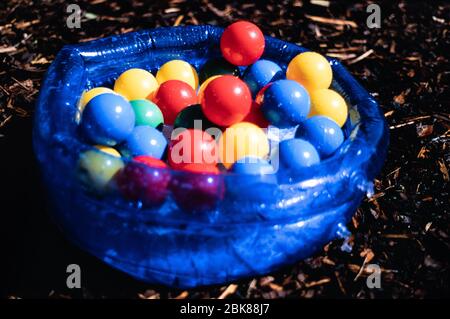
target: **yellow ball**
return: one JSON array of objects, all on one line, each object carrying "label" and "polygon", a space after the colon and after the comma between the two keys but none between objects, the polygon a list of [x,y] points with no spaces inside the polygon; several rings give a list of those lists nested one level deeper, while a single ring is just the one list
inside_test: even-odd
[{"label": "yellow ball", "polygon": [[114,148],[102,145],[94,145],[94,147],[95,147],[101,151],[110,155],[120,158],[121,156],[119,152],[115,149]]},{"label": "yellow ball", "polygon": [[80,102],[81,111],[82,111],[89,101],[96,96],[105,93],[114,93],[113,90],[110,89],[105,87],[97,87],[90,90],[84,92],[81,98],[81,104]]},{"label": "yellow ball", "polygon": [[214,75],[216,76],[212,76],[207,79],[201,84],[197,94],[198,96],[198,100],[200,104],[204,91],[209,83],[213,80],[221,76],[222,75]]},{"label": "yellow ball", "polygon": [[161,66],[161,67],[157,73],[156,78],[159,84],[161,84],[169,80],[179,80],[188,83],[195,91],[198,87],[199,82],[197,73],[195,69],[188,63],[182,60],[172,60],[168,62]]},{"label": "yellow ball", "polygon": [[253,156],[261,158],[265,158],[269,153],[269,141],[264,131],[260,127],[248,122],[239,122],[227,128],[220,138],[219,143],[219,156],[220,160],[227,169],[235,162],[240,159],[247,156]]},{"label": "yellow ball", "polygon": [[128,70],[121,74],[115,82],[114,87],[114,91],[122,95],[127,99],[131,101],[131,100],[151,98],[158,88],[158,83],[153,75],[149,72],[142,69],[134,68]]},{"label": "yellow ball", "polygon": [[298,55],[291,60],[286,71],[286,79],[295,80],[306,88],[310,92],[319,89],[328,89],[332,81],[332,69],[329,63],[325,57],[315,52],[305,52]]},{"label": "yellow ball", "polygon": [[99,192],[103,193],[113,188],[113,184],[112,181],[117,172],[123,168],[124,164],[122,160],[114,154],[116,151],[110,148],[105,148],[100,151],[94,150],[89,150],[81,154],[78,165],[79,171],[79,176],[82,182],[83,182],[88,186]]},{"label": "yellow ball", "polygon": [[319,89],[321,90],[316,90],[310,93],[311,104],[311,108],[308,117],[319,115],[327,116],[334,120],[338,125],[342,127],[345,123],[348,115],[348,108],[346,103],[344,99],[341,95],[334,91],[330,89]]},{"label": "yellow ball", "polygon": [[114,91],[108,88],[104,87],[97,87],[87,91],[84,91],[79,101],[78,106],[78,112],[76,115],[76,122],[79,123],[81,119],[81,115],[85,107],[91,99],[98,95],[105,93],[114,93]]}]

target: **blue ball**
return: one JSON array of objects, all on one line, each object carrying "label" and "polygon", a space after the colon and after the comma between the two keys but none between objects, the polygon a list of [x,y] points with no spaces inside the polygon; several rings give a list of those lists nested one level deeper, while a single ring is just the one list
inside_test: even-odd
[{"label": "blue ball", "polygon": [[304,87],[295,81],[289,80],[279,80],[272,83],[265,92],[261,109],[266,119],[273,125],[282,128],[291,127],[297,125],[305,120],[310,110],[310,98],[308,93]]},{"label": "blue ball", "polygon": [[258,175],[273,174],[274,170],[271,164],[267,161],[263,159],[256,157],[252,156],[248,156],[242,158],[235,162],[231,168],[231,171],[238,174]]},{"label": "blue ball", "polygon": [[279,162],[281,167],[296,170],[301,170],[309,167],[319,163],[320,159],[319,155],[317,151],[313,145],[307,141],[297,138],[281,141],[278,150]]},{"label": "blue ball", "polygon": [[257,157],[250,156],[239,159],[231,168],[231,172],[237,174],[226,177],[227,193],[236,199],[247,201],[260,202],[264,202],[275,193],[277,185],[277,179],[274,169],[268,161]]},{"label": "blue ball", "polygon": [[271,82],[275,81],[283,77],[283,72],[281,68],[275,63],[271,61],[267,60],[259,60],[247,68],[242,79],[246,82],[252,93],[253,97],[266,85]]},{"label": "blue ball", "polygon": [[331,119],[325,116],[314,116],[301,123],[296,132],[296,137],[304,139],[310,142],[317,150],[322,159],[329,157],[331,155],[340,147],[344,140],[343,132],[337,123]]},{"label": "blue ball", "polygon": [[155,128],[145,125],[140,126],[136,126],[126,140],[121,150],[123,155],[130,157],[138,156],[143,155],[151,156],[160,160],[163,156],[167,146],[167,141],[163,134]]},{"label": "blue ball", "polygon": [[92,98],[86,106],[83,112],[81,122],[81,128],[85,136],[92,142],[97,144],[113,146],[126,139],[133,129],[135,121],[135,114],[129,102],[119,95],[111,93],[104,93]]}]

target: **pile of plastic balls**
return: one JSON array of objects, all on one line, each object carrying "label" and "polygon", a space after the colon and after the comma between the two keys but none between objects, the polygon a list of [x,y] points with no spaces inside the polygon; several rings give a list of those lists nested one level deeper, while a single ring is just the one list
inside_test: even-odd
[{"label": "pile of plastic balls", "polygon": [[[242,175],[275,174],[278,169],[300,171],[308,168],[333,155],[345,140],[342,128],[348,117],[347,104],[340,94],[330,88],[333,76],[332,68],[325,57],[315,52],[306,52],[296,55],[284,69],[271,60],[261,59],[265,48],[265,40],[262,31],[255,25],[246,21],[239,21],[227,26],[220,39],[221,57],[208,60],[197,69],[185,60],[171,60],[162,65],[155,75],[145,69],[133,68],[122,73],[115,81],[113,88],[96,87],[84,92],[79,103],[80,118],[79,128],[82,138],[97,148],[81,152],[78,164],[84,184],[100,193],[117,190],[127,199],[151,206],[163,204],[170,189],[177,203],[184,207],[210,207],[211,202],[223,197],[226,191],[220,180],[212,178],[229,172]],[[295,128],[292,138],[281,140],[275,148],[268,137],[268,128],[286,129]],[[188,180],[182,175],[174,179],[173,171],[192,171]]]}]

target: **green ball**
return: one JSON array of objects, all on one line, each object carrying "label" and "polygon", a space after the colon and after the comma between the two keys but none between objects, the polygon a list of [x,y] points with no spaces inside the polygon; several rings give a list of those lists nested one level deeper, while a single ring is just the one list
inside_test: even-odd
[{"label": "green ball", "polygon": [[174,122],[174,129],[178,128],[182,128],[191,129],[196,128],[200,129],[199,127],[195,127],[195,120],[201,121],[201,126],[201,130],[205,130],[212,127],[216,127],[218,126],[207,119],[203,112],[200,104],[196,104],[187,107],[180,112],[177,116]]},{"label": "green ball", "polygon": [[200,83],[204,82],[207,79],[212,76],[219,75],[225,75],[227,74],[236,76],[240,76],[240,71],[238,67],[230,63],[222,58],[213,58],[215,59],[208,60],[203,66],[200,70],[199,77]]},{"label": "green ball", "polygon": [[164,123],[163,115],[161,111],[157,105],[148,100],[144,99],[140,99],[136,100],[129,101],[134,111],[135,115],[135,126],[143,125],[147,125],[156,128]]}]

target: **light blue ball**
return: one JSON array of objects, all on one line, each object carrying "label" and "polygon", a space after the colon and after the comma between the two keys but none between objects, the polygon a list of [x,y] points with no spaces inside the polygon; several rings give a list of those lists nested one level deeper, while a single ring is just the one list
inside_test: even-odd
[{"label": "light blue ball", "polygon": [[242,79],[246,82],[252,93],[253,97],[266,85],[271,82],[281,79],[283,76],[283,72],[281,68],[275,63],[271,61],[267,60],[259,60],[247,68]]},{"label": "light blue ball", "polygon": [[325,159],[331,155],[340,147],[344,140],[343,132],[337,123],[331,119],[325,116],[314,116],[301,123],[296,132],[296,137],[304,139],[310,142],[316,149],[320,155],[321,159]]},{"label": "light blue ball", "polygon": [[319,163],[320,159],[319,155],[317,151],[313,145],[307,141],[297,138],[281,141],[278,147],[279,162],[281,167],[296,170],[303,170],[314,165]]},{"label": "light blue ball", "polygon": [[81,129],[85,136],[92,142],[97,144],[113,146],[127,138],[133,129],[135,121],[135,114],[129,102],[119,95],[111,93],[105,93],[94,97],[89,102],[84,109],[81,120]]},{"label": "light blue ball", "polygon": [[261,109],[266,119],[273,125],[281,128],[285,128],[295,126],[305,120],[310,110],[310,98],[308,93],[304,87],[295,81],[289,80],[279,80],[274,82],[266,89]]},{"label": "light blue ball", "polygon": [[163,134],[155,128],[145,125],[136,126],[126,140],[121,150],[123,155],[130,157],[145,155],[160,159],[163,157],[167,146],[167,141]]}]

